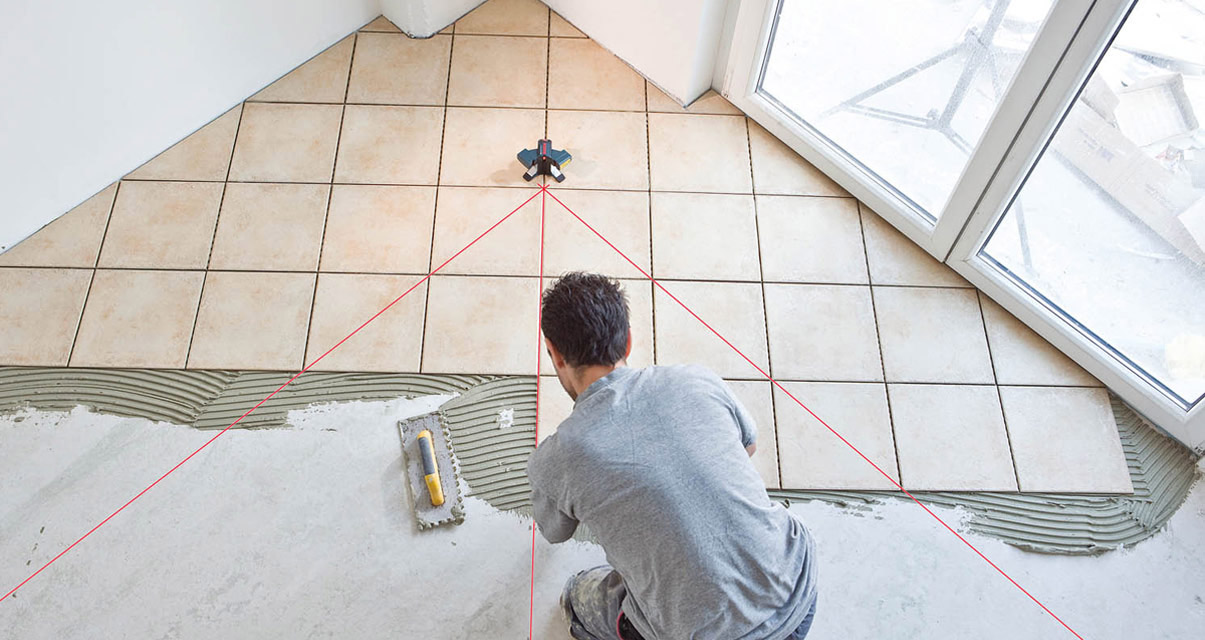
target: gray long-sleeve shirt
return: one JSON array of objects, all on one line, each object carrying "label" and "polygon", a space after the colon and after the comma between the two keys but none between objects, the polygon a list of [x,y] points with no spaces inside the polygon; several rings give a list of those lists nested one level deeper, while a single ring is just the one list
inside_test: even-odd
[{"label": "gray long-sleeve shirt", "polygon": [[619,368],[594,383],[577,398],[571,415],[538,448],[528,463],[536,522],[549,542],[569,539],[582,522],[598,537],[610,563],[623,577],[628,593],[622,608],[642,636],[652,639],[703,638],[753,640],[784,638],[800,624],[816,595],[816,565],[813,540],[803,525],[779,504],[771,501],[745,449],[757,436],[753,420],[721,379],[706,369],[690,366],[665,366],[642,369]]}]

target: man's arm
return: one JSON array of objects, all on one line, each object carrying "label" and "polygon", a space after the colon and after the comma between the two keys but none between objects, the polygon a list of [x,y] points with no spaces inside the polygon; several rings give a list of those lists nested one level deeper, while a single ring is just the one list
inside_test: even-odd
[{"label": "man's arm", "polygon": [[556,506],[555,501],[541,490],[533,486],[532,491],[533,511],[534,517],[543,536],[551,543],[563,542],[572,537],[579,523],[576,519],[564,513]]}]

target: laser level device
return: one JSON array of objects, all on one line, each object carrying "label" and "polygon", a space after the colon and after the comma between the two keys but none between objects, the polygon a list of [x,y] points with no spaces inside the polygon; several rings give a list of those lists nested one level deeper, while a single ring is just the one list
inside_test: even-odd
[{"label": "laser level device", "polygon": [[528,168],[523,176],[524,180],[529,181],[540,175],[550,175],[558,182],[564,182],[565,176],[561,171],[572,160],[572,156],[565,150],[557,150],[552,147],[550,139],[538,140],[537,149],[522,149],[518,154],[519,161]]},{"label": "laser level device", "polygon": [[441,506],[444,502],[444,496],[435,457],[431,431],[424,429],[417,436],[421,456],[424,478],[427,487],[431,502],[433,506]]}]

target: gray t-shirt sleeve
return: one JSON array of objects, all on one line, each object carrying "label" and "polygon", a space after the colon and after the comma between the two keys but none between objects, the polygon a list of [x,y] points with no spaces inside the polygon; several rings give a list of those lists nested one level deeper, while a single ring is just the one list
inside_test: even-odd
[{"label": "gray t-shirt sleeve", "polygon": [[724,386],[730,401],[732,410],[738,426],[740,433],[742,445],[748,447],[756,442],[757,438],[757,429],[755,421],[740,401],[726,384]]},{"label": "gray t-shirt sleeve", "polygon": [[533,516],[543,536],[551,543],[557,543],[565,541],[572,537],[578,525],[579,521],[562,511],[555,499],[541,488],[539,478],[544,474],[538,473],[537,466],[542,463],[547,464],[548,460],[541,460],[537,463],[537,455],[533,454],[528,466],[528,474],[532,487]]}]

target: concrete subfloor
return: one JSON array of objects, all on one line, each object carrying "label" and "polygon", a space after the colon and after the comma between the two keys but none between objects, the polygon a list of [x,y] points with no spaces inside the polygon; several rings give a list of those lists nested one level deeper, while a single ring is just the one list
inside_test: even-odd
[{"label": "concrete subfloor", "polygon": [[[436,396],[412,400],[322,405],[291,414],[292,428],[228,432],[0,605],[0,638],[387,638],[525,637],[528,631],[531,554],[531,520],[469,498],[465,525],[420,533],[414,524],[403,479],[396,420],[427,412],[447,398]],[[912,503],[892,503],[859,511],[811,502],[790,507],[819,538],[822,583],[818,618],[810,638],[1069,638],[1073,636]],[[94,414],[79,408],[69,413],[27,412],[0,417],[0,589],[6,592],[217,432]],[[1086,638],[1199,638],[1205,620],[1205,488],[1199,482],[1165,531],[1133,548],[1094,557],[1047,556],[1025,552],[967,532],[968,539]],[[557,605],[560,586],[572,572],[604,561],[600,547],[575,541],[556,546],[537,540],[534,637],[567,638]],[[961,514],[941,509],[938,513],[955,527]]]}]

